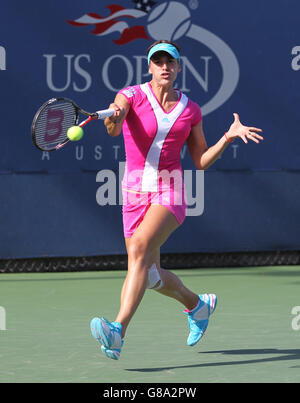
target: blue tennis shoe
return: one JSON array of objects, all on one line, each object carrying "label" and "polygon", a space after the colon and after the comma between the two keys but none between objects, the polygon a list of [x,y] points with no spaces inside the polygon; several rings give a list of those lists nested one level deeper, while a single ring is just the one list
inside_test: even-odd
[{"label": "blue tennis shoe", "polygon": [[96,317],[91,320],[90,326],[92,335],[101,345],[101,349],[104,354],[109,358],[117,360],[119,359],[121,350],[123,343],[121,332],[122,332],[122,325],[117,322],[109,322],[106,318],[100,318]]},{"label": "blue tennis shoe", "polygon": [[214,311],[216,307],[217,303],[217,296],[214,294],[199,294],[199,301],[196,307],[192,311],[184,310],[184,313],[188,315],[188,323],[190,332],[187,341],[187,345],[194,346],[202,337],[204,335],[208,325],[210,316]]}]

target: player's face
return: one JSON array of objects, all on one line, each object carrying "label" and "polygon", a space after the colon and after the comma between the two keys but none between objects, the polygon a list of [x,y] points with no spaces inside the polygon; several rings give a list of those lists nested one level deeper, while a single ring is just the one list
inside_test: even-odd
[{"label": "player's face", "polygon": [[161,85],[166,84],[174,83],[176,79],[177,75],[180,70],[180,65],[177,60],[172,57],[172,56],[165,52],[156,52],[151,59],[149,67],[149,71],[152,75],[154,80],[161,84]]}]

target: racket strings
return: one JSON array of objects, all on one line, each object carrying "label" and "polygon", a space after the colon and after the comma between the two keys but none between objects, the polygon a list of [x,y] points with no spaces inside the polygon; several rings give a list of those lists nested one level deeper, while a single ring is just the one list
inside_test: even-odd
[{"label": "racket strings", "polygon": [[57,145],[64,143],[67,139],[67,130],[72,126],[76,124],[77,116],[77,111],[75,107],[72,103],[62,100],[64,101],[57,101],[47,105],[42,109],[37,118],[35,124],[34,135],[36,143],[42,150],[51,150],[55,149]]}]

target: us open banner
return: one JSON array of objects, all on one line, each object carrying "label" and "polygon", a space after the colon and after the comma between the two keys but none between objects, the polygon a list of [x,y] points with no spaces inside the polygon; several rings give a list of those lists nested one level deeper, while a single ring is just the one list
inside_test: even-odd
[{"label": "us open banner", "polygon": [[236,111],[244,124],[263,128],[265,141],[261,144],[244,144],[238,141],[231,144],[219,160],[204,173],[195,171],[186,145],[182,148],[181,159],[189,192],[189,217],[163,249],[168,252],[177,251],[180,244],[182,252],[299,249],[300,232],[298,228],[299,219],[300,119],[300,39],[298,27],[299,4],[296,0],[271,2],[255,0],[242,2],[235,0],[224,1],[218,0],[153,1],[145,0],[103,1],[93,0],[40,2],[29,0],[24,3],[13,0],[0,5],[0,97],[1,101],[0,214],[0,258],[17,257],[123,253],[120,182],[124,171],[125,154],[122,136],[111,138],[106,134],[102,121],[91,122],[85,129],[85,137],[79,142],[70,144],[58,152],[42,152],[33,147],[30,128],[35,113],[42,103],[53,97],[66,97],[72,99],[82,108],[91,112],[109,107],[119,89],[151,80],[147,69],[146,50],[156,39],[174,40],[182,50],[182,70],[175,85],[202,108],[205,135],[209,146],[214,144],[229,127]]}]

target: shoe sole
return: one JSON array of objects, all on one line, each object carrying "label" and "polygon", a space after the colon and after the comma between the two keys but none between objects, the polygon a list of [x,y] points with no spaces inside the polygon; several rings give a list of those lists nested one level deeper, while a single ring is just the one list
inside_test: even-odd
[{"label": "shoe sole", "polygon": [[101,351],[109,358],[114,360],[118,360],[120,357],[120,353],[116,351],[105,348],[107,347],[101,346]]}]

